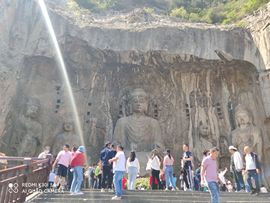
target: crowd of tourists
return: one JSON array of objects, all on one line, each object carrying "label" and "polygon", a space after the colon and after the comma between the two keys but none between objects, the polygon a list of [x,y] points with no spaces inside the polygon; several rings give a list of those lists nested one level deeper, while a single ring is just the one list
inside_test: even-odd
[{"label": "crowd of tourists", "polygon": [[[146,165],[146,170],[149,171],[149,185],[152,190],[162,189],[166,190],[205,191],[209,191],[211,195],[211,202],[216,203],[220,202],[219,197],[220,191],[237,192],[249,192],[253,195],[258,195],[261,190],[267,190],[262,187],[261,175],[261,165],[257,154],[251,150],[250,146],[245,146],[243,155],[232,145],[228,149],[231,155],[230,170],[233,176],[233,181],[226,178],[227,168],[219,170],[217,161],[219,150],[215,147],[204,151],[201,156],[202,161],[198,168],[195,169],[193,164],[194,158],[188,144],[183,144],[183,154],[181,158],[181,169],[178,184],[176,184],[177,180],[174,170],[175,161],[169,148],[163,154],[157,149],[153,149]],[[116,195],[111,199],[119,201],[122,197],[124,189],[132,190],[144,188],[140,187],[136,187],[136,178],[140,176],[140,161],[136,155],[136,151],[131,151],[127,158],[121,145],[115,146],[109,142],[101,149],[99,162],[86,167],[85,146],[73,147],[70,151],[70,146],[66,143],[53,161],[52,168],[49,178],[49,186],[56,189],[69,190],[71,195],[83,195],[81,188],[86,186],[91,189],[100,189],[101,192],[114,191]],[[38,157],[43,158],[50,156],[50,147],[45,147],[44,151]]]}]

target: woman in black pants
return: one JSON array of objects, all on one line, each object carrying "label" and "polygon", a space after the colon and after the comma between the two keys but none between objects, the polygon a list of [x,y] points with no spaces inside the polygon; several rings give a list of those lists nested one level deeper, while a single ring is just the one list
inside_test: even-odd
[{"label": "woman in black pants", "polygon": [[[159,176],[160,172],[161,164],[161,159],[158,154],[158,151],[157,150],[153,150],[153,153],[151,159],[151,170],[152,180],[151,184],[152,190],[157,189],[162,189],[162,188]],[[158,185],[154,183],[157,182],[158,184]]]}]

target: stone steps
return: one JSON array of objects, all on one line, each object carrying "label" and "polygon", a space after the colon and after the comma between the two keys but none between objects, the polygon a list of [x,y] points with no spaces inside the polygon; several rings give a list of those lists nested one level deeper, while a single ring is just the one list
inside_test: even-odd
[{"label": "stone steps", "polygon": [[[192,202],[197,203],[210,202],[210,194],[205,192],[195,192],[173,191],[125,191],[122,200],[117,202],[132,203],[148,203],[163,202],[161,203],[170,202],[178,202],[183,203]],[[85,202],[90,203],[94,203],[111,202],[111,197],[115,195],[111,192],[106,192],[102,193],[96,190],[85,190],[83,195],[76,195],[78,196],[71,195],[67,192],[61,193],[44,193],[37,196],[28,202],[39,203],[80,203]],[[251,196],[246,193],[221,193],[221,202],[232,203],[263,203],[270,202],[270,194],[261,194],[258,196]]]}]

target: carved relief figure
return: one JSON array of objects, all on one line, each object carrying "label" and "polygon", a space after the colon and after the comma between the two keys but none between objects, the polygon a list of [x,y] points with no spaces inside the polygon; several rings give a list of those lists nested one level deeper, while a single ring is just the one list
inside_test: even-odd
[{"label": "carved relief figure", "polygon": [[63,132],[62,132],[57,135],[56,136],[54,140],[53,147],[53,154],[57,154],[62,148],[64,144],[68,144],[71,146],[76,145],[74,146],[79,146],[80,144],[80,140],[79,136],[74,133],[74,126],[73,121],[69,120],[64,121],[63,126]]},{"label": "carved relief figure", "polygon": [[211,149],[214,145],[215,147],[215,142],[217,142],[212,139],[211,131],[210,127],[207,121],[205,122],[201,121],[199,122],[198,131],[198,136],[196,139],[196,141],[195,146],[197,146],[193,149],[194,157],[195,157],[199,160],[197,161],[201,161],[202,156],[202,152],[207,149]]},{"label": "carved relief figure", "polygon": [[97,128],[96,126],[97,122],[97,118],[91,118],[90,121],[90,136],[88,138],[88,143],[91,143],[92,146],[97,146],[98,142],[97,141],[98,137],[97,139]]},{"label": "carved relief figure", "polygon": [[248,146],[252,147],[253,151],[255,151],[258,155],[260,159],[261,159],[263,151],[263,142],[262,138],[261,131],[258,127],[254,126],[253,122],[252,121],[252,117],[247,109],[241,105],[237,105],[235,112],[235,117],[237,126],[235,130],[232,131],[232,144],[237,148],[238,148],[241,153],[243,153],[244,146]]},{"label": "carved relief figure", "polygon": [[42,126],[37,120],[39,114],[40,108],[40,102],[38,99],[34,98],[30,98],[27,103],[26,106],[24,114],[20,116],[16,123],[15,130],[15,132],[11,141],[11,144],[13,152],[19,156],[29,156],[33,157],[38,155],[37,152],[38,147],[41,145],[42,139]]}]

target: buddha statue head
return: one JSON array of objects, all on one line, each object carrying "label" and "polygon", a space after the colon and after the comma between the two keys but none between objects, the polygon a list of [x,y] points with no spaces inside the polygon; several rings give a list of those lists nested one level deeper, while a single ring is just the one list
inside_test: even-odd
[{"label": "buddha statue head", "polygon": [[148,96],[146,92],[142,89],[140,88],[136,88],[138,89],[134,89],[131,93],[131,99],[132,109],[133,113],[138,114],[145,114],[147,112],[148,106]]},{"label": "buddha statue head", "polygon": [[244,128],[251,124],[252,124],[252,115],[251,117],[250,113],[247,108],[242,105],[238,105],[235,110],[235,115],[236,123],[239,128]]},{"label": "buddha statue head", "polygon": [[25,116],[33,119],[37,117],[40,109],[40,101],[38,99],[34,98],[30,98],[27,103],[26,106]]},{"label": "buddha statue head", "polygon": [[73,131],[73,122],[70,120],[66,120],[63,124],[63,129],[65,132],[69,132]]},{"label": "buddha statue head", "polygon": [[211,131],[210,133],[210,127],[207,120],[206,122],[200,121],[199,124],[199,135],[204,138],[207,139],[210,135]]}]

